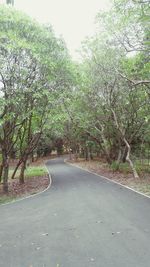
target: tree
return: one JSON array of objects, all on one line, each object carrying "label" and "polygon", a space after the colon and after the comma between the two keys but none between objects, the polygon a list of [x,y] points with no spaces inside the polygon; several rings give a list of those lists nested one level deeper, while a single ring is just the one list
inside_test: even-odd
[{"label": "tree", "polygon": [[0,103],[1,107],[0,120],[1,125],[0,134],[0,146],[2,150],[2,155],[3,159],[1,169],[1,176],[3,174],[3,180],[4,190],[8,192],[8,181],[9,159],[11,152],[15,149],[19,157],[17,168],[21,165],[20,182],[24,183],[24,172],[28,158],[36,148],[39,140],[44,130],[45,125],[48,118],[48,114],[54,109],[60,95],[64,90],[70,87],[69,72],[70,59],[67,50],[63,41],[56,38],[50,26],[42,26],[25,15],[10,8],[0,7],[0,27],[1,31],[0,36],[0,70],[1,92]]},{"label": "tree", "polygon": [[[125,48],[120,41],[122,37],[118,38],[115,36],[125,36],[122,32],[122,26],[127,26],[127,24],[122,25],[123,21],[122,15],[118,14],[115,9],[113,19],[115,18],[114,23],[112,20],[112,12],[100,15],[100,21],[104,22],[105,30],[91,39],[85,42],[82,52],[84,60],[85,72],[87,75],[87,79],[83,89],[82,87],[83,100],[84,112],[83,117],[86,118],[86,128],[95,139],[98,139],[109,163],[115,159],[122,160],[125,158],[129,163],[135,177],[138,177],[132,161],[130,157],[131,148],[135,142],[135,140],[139,140],[143,134],[147,132],[149,112],[148,98],[149,94],[147,87],[148,81],[136,78],[141,74],[141,68],[139,68],[139,62],[143,64],[140,60],[141,60],[144,54],[147,50],[146,45],[144,53],[141,48],[136,54],[129,57]],[[143,71],[142,78],[147,75],[148,66],[146,62],[143,66]],[[134,46],[134,37],[132,41]]]}]

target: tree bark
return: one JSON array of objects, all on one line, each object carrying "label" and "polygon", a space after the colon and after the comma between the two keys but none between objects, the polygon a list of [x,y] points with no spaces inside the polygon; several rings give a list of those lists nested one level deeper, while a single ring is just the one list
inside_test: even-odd
[{"label": "tree bark", "polygon": [[127,149],[126,160],[128,162],[133,173],[134,178],[139,178],[139,176],[133,163],[131,159],[130,158],[131,147],[125,137],[123,131],[119,125],[118,122],[116,114],[114,110],[112,108],[112,111],[114,119],[116,126],[119,131],[121,135],[121,137],[125,144]]},{"label": "tree bark", "polygon": [[125,138],[124,136],[123,140],[126,145],[127,149],[126,161],[128,162],[130,166],[134,176],[134,178],[138,179],[139,177],[138,172],[137,174],[136,168],[135,168],[133,163],[130,158],[130,156],[131,148],[129,144]]},{"label": "tree bark", "polygon": [[107,162],[109,163],[107,164],[111,164],[112,162],[110,155],[110,153],[108,152],[110,152],[108,148],[107,141],[104,135],[104,129],[102,125],[99,126],[101,126],[101,130],[96,127],[95,128],[100,134],[101,138],[103,143],[102,148],[105,154]]},{"label": "tree bark", "polygon": [[123,150],[122,157],[121,159],[124,164],[126,162],[127,152],[127,147],[125,146]]},{"label": "tree bark", "polygon": [[1,164],[0,167],[0,184],[2,180],[3,170],[3,164]]},{"label": "tree bark", "polygon": [[117,164],[119,165],[121,161],[122,153],[121,149],[119,148],[117,160]]},{"label": "tree bark", "polygon": [[6,193],[8,193],[8,181],[9,167],[8,156],[3,154],[3,163],[4,161],[3,170],[3,191]]},{"label": "tree bark", "polygon": [[25,180],[24,182],[24,174],[26,167],[26,161],[25,159],[22,163],[21,169],[20,172],[19,180],[20,184],[24,184]]},{"label": "tree bark", "polygon": [[90,158],[89,147],[86,146],[85,151],[85,155],[86,161],[90,161]]},{"label": "tree bark", "polygon": [[22,162],[22,160],[19,160],[19,162],[17,164],[11,177],[11,179],[14,179],[17,171]]}]

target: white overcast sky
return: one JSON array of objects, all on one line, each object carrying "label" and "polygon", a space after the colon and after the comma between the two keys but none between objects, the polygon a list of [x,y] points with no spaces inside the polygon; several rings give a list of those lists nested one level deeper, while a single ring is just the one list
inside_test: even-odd
[{"label": "white overcast sky", "polygon": [[81,42],[85,37],[93,34],[96,28],[94,22],[95,17],[99,10],[105,10],[109,8],[110,4],[110,0],[15,0],[15,7],[22,10],[38,20],[43,23],[49,22],[53,27],[56,35],[62,35],[66,42],[72,56],[76,58],[77,55],[75,51],[80,47]]}]

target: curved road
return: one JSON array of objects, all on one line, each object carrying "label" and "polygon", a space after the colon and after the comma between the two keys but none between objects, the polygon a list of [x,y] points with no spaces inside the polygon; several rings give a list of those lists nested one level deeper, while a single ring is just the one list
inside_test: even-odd
[{"label": "curved road", "polygon": [[51,188],[44,193],[31,198],[8,205],[0,206],[0,267],[103,267],[150,267],[150,199],[129,190],[100,177],[75,167],[65,164],[61,158],[47,162],[47,166],[53,180]]}]

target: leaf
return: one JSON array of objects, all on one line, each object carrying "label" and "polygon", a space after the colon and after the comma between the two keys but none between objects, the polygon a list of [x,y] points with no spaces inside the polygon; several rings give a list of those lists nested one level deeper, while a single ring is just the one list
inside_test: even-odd
[{"label": "leaf", "polygon": [[48,236],[48,233],[43,233],[42,236]]}]

